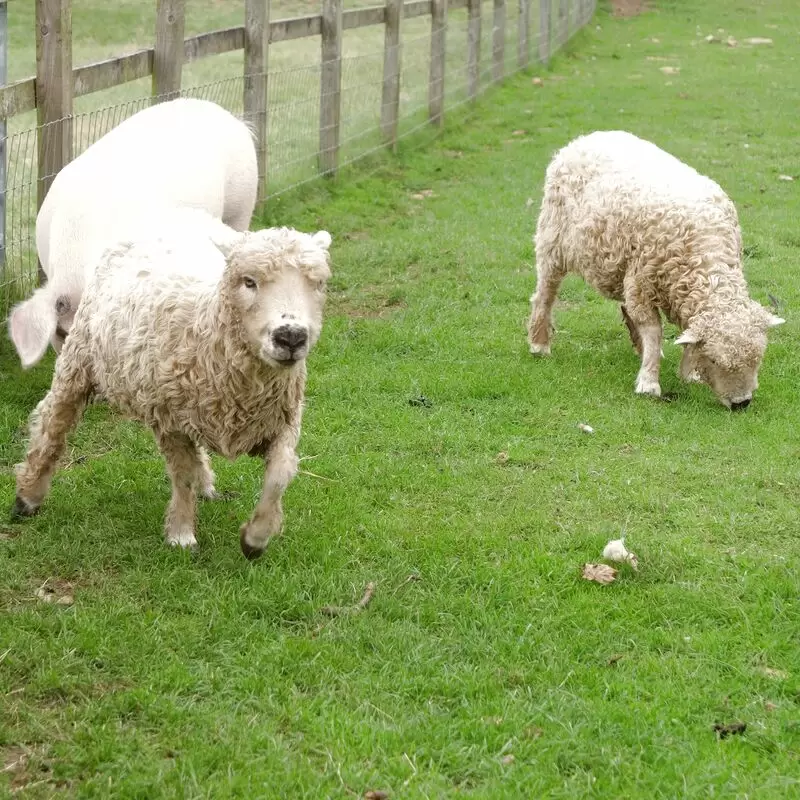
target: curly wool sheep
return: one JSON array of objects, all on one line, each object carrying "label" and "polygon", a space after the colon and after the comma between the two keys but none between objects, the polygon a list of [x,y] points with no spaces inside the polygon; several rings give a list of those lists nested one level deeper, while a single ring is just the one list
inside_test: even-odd
[{"label": "curly wool sheep", "polygon": [[49,280],[32,297],[13,308],[9,321],[10,334],[24,367],[38,363],[50,342],[59,353],[71,325],[88,278],[107,246],[135,235],[142,221],[155,220],[173,208],[200,208],[239,231],[248,229],[256,199],[258,177],[255,149],[250,129],[228,111],[209,101],[181,98],[146,108],[119,124],[59,172],[45,198],[36,220],[36,245],[42,268]]},{"label": "curly wool sheep", "polygon": [[203,447],[232,459],[244,453],[265,458],[267,464],[262,494],[252,518],[240,528],[240,545],[247,558],[258,557],[282,525],[281,497],[297,470],[296,444],[299,439],[306,373],[305,358],[320,334],[329,262],[330,235],[324,231],[311,235],[284,228],[223,236],[218,228],[206,236],[175,233],[115,247],[106,252],[87,288],[55,370],[51,390],[32,415],[30,445],[25,462],[17,466],[16,515],[33,515],[46,495],[68,432],[76,425],[88,401],[95,395],[152,428],[172,481],[172,496],[166,516],[166,539],[171,545],[195,546],[196,489],[213,480]]},{"label": "curly wool sheep", "polygon": [[739,410],[750,404],[767,342],[766,329],[784,322],[749,297],[741,263],[741,234],[735,207],[722,189],[713,181],[652,144],[624,131],[595,132],[575,139],[556,154],[547,168],[543,200],[535,237],[537,280],[527,332],[532,354],[549,355],[552,330],[552,308],[561,282],[567,273],[576,272],[605,296],[623,302],[622,313],[641,361],[635,392],[660,396],[659,378],[662,332],[660,311],[683,331],[675,343],[686,346],[679,366],[682,379],[706,382],[726,407]]}]

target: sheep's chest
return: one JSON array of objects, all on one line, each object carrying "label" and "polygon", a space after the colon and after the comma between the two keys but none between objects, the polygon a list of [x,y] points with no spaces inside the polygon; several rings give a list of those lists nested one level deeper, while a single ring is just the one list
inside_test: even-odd
[{"label": "sheep's chest", "polygon": [[230,459],[243,455],[264,456],[271,441],[298,417],[296,404],[285,391],[276,393],[265,392],[253,397],[228,397],[225,402],[209,402],[194,414],[194,433],[206,447]]}]

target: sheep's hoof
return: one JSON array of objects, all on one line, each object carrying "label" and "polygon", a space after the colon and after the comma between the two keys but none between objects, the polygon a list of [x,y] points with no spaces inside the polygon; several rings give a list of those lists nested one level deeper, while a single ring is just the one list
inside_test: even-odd
[{"label": "sheep's hoof", "polygon": [[193,550],[197,548],[197,541],[193,531],[190,529],[181,529],[176,533],[168,534],[166,538],[167,544],[171,547],[178,547],[184,550]]},{"label": "sheep's hoof", "polygon": [[37,506],[33,506],[18,495],[17,495],[11,511],[11,515],[12,519],[22,519],[31,517],[38,513],[39,507]]},{"label": "sheep's hoof", "polygon": [[657,381],[653,381],[640,378],[637,382],[635,390],[636,394],[653,396],[657,398],[661,396],[661,391],[659,383]]},{"label": "sheep's hoof", "polygon": [[226,501],[234,499],[240,495],[236,492],[228,491],[220,492],[212,488],[209,490],[204,490],[201,494],[202,500],[215,501]]},{"label": "sheep's hoof", "polygon": [[264,553],[265,547],[255,547],[249,544],[246,540],[244,534],[240,534],[240,544],[243,555],[250,561],[257,560]]}]

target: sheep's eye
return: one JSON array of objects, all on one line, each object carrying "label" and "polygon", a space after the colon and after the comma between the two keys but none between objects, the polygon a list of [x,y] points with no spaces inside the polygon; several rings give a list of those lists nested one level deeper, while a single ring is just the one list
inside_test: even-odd
[{"label": "sheep's eye", "polygon": [[243,277],[243,284],[246,288],[251,289],[256,289],[257,287],[256,281],[249,277]]}]

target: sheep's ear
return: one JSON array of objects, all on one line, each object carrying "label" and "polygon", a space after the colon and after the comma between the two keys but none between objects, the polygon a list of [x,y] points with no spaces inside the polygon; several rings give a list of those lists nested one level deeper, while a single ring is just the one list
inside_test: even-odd
[{"label": "sheep's ear", "polygon": [[312,236],[312,241],[323,249],[328,250],[332,241],[332,237],[327,231],[321,230]]},{"label": "sheep's ear", "polygon": [[55,332],[57,323],[56,310],[47,292],[43,289],[38,289],[30,299],[14,307],[9,320],[9,332],[21,360],[23,367],[27,368],[38,362],[46,351],[49,341]]},{"label": "sheep's ear", "polygon": [[699,337],[689,329],[687,329],[675,340],[675,344],[680,345],[696,344],[700,341]]}]

